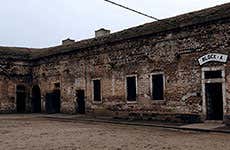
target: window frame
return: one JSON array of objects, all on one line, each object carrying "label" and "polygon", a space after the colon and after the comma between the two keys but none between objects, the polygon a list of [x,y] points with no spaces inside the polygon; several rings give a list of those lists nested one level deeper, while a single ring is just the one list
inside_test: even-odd
[{"label": "window frame", "polygon": [[[151,97],[151,101],[156,102],[164,102],[165,100],[165,90],[166,86],[165,83],[166,85],[165,80],[165,73],[163,72],[153,72],[155,73],[151,73],[150,76],[150,91],[151,95],[150,93]],[[163,79],[163,99],[159,100],[161,99],[153,99],[153,81],[152,80],[154,75],[162,75]]]}]

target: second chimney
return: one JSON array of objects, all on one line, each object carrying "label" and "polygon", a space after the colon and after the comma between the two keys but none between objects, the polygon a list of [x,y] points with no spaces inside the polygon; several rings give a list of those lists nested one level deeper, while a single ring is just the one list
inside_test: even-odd
[{"label": "second chimney", "polygon": [[95,36],[96,38],[99,37],[105,36],[110,34],[110,30],[109,30],[102,28],[100,29],[95,31]]},{"label": "second chimney", "polygon": [[75,40],[74,40],[67,38],[69,39],[62,40],[62,45],[67,45],[75,43]]}]

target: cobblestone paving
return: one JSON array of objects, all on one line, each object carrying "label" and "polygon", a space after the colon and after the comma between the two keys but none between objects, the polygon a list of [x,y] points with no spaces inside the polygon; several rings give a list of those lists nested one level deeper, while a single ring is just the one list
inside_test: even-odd
[{"label": "cobblestone paving", "polygon": [[230,150],[230,134],[209,133],[191,132],[180,131],[148,127],[117,125],[98,123],[70,121],[68,123],[61,120],[55,120],[35,117],[30,115],[24,116],[0,115],[0,150],[52,150],[92,150]]}]

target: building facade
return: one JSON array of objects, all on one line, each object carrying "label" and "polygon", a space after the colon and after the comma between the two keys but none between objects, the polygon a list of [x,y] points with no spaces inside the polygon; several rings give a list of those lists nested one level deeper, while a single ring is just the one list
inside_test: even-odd
[{"label": "building facade", "polygon": [[[101,36],[96,36],[95,38],[76,42],[69,39],[65,40],[62,45],[49,48],[39,49],[0,47],[0,113],[23,113],[28,112],[57,113],[59,112],[73,114],[83,113],[94,115],[107,115],[115,117],[182,122],[201,122],[207,120],[222,120],[228,124],[230,117],[230,64],[228,57],[230,50],[230,3],[219,6],[147,24],[110,34],[108,30],[102,29],[104,32],[96,31]],[[102,35],[106,30],[106,35]]]}]

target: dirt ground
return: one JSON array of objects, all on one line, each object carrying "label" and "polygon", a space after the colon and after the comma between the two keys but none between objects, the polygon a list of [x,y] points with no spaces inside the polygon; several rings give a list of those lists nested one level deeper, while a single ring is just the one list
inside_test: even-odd
[{"label": "dirt ground", "polygon": [[132,126],[85,122],[56,120],[36,117],[30,115],[28,116],[0,115],[0,150],[50,150],[90,150],[230,150],[230,134],[207,133],[179,131],[173,130],[149,127]]}]

